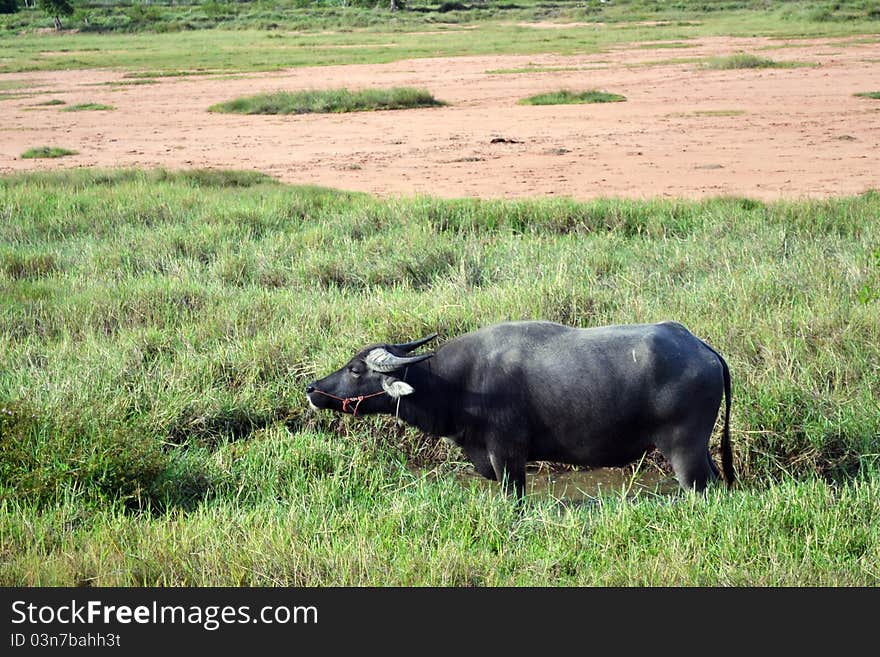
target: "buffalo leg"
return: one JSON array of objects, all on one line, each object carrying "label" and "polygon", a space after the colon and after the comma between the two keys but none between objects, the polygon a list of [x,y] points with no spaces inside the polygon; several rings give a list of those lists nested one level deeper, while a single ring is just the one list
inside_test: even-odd
[{"label": "buffalo leg", "polygon": [[709,482],[718,478],[718,472],[706,447],[711,427],[700,426],[697,422],[689,425],[680,425],[662,432],[657,438],[655,443],[664,455],[671,463],[676,477],[682,489],[700,492],[704,490]]},{"label": "buffalo leg", "polygon": [[703,450],[695,451],[681,451],[673,452],[670,459],[676,476],[682,489],[702,492],[706,487],[708,483],[716,478]]},{"label": "buffalo leg", "polygon": [[709,453],[707,449],[707,460],[709,465],[712,472],[712,481],[717,480],[721,478],[720,473],[712,457],[710,451]]},{"label": "buffalo leg", "polygon": [[491,464],[494,470],[496,479],[502,483],[503,490],[508,494],[514,496],[518,499],[522,499],[525,494],[525,469],[526,461],[524,457],[495,448],[489,447],[488,453]]},{"label": "buffalo leg", "polygon": [[483,477],[490,480],[496,480],[496,475],[495,470],[492,464],[486,447],[482,445],[465,445],[462,449],[467,457],[472,463],[479,474]]}]

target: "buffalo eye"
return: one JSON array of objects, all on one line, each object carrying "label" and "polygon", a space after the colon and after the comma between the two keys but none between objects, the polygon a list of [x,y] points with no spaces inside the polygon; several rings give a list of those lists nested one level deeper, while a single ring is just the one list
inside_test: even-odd
[{"label": "buffalo eye", "polygon": [[360,377],[363,372],[362,368],[357,365],[350,365],[348,368],[349,373],[356,378]]}]

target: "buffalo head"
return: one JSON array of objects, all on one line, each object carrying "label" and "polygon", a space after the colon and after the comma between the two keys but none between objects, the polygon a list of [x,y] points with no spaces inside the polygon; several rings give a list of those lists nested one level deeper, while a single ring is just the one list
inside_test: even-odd
[{"label": "buffalo head", "polygon": [[398,344],[373,345],[358,352],[345,366],[321,379],[309,383],[306,387],[306,394],[310,405],[317,409],[327,409],[356,414],[394,412],[399,399],[414,392],[413,388],[406,380],[406,369],[410,366],[431,358],[434,353],[408,355],[420,346],[436,338],[438,334],[432,334],[419,340]]}]

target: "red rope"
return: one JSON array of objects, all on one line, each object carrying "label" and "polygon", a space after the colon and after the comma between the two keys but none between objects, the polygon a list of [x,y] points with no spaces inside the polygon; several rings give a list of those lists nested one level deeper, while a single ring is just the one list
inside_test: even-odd
[{"label": "red rope", "polygon": [[355,397],[340,397],[315,388],[317,389],[313,391],[342,402],[342,412],[349,412],[349,405],[353,402],[355,402],[354,408],[352,414],[356,417],[360,405],[363,400],[381,395],[386,394],[384,390],[366,395],[362,395]]}]

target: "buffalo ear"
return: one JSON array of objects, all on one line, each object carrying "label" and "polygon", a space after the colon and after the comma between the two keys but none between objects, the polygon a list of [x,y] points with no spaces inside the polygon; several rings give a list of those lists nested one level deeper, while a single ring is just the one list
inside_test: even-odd
[{"label": "buffalo ear", "polygon": [[390,376],[382,376],[382,386],[384,391],[391,397],[397,399],[403,396],[412,394],[414,391],[413,387],[401,380]]}]

